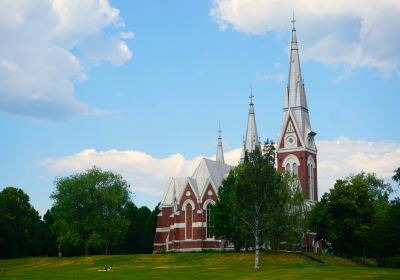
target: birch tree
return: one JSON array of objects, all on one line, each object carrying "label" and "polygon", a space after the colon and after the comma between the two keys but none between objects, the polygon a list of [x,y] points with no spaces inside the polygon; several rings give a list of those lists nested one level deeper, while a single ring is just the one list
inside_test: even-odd
[{"label": "birch tree", "polygon": [[[275,150],[273,144],[267,141],[262,151],[259,145],[252,153],[246,153],[244,162],[235,168],[224,182],[219,191],[225,195],[219,197],[214,209],[222,211],[222,217],[229,217],[224,223],[229,224],[224,227],[228,232],[233,228],[238,228],[251,233],[253,240],[255,256],[254,269],[258,270],[260,266],[260,251],[264,243],[274,231],[271,229],[279,227],[282,229],[287,222],[280,214],[285,211],[285,204],[287,200],[283,199],[287,190],[281,185],[284,184],[284,177],[274,168],[275,156]],[[220,225],[225,221],[221,220]],[[215,219],[218,220],[218,214]]]}]

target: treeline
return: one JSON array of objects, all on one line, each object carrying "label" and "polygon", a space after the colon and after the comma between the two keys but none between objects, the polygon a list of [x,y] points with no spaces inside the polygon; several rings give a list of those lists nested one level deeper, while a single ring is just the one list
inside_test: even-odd
[{"label": "treeline", "polygon": [[[328,193],[324,194],[322,198],[311,211],[309,219],[309,228],[317,233],[317,238],[325,241],[324,244],[327,249],[332,250],[334,254],[352,257],[356,256],[376,258],[381,265],[400,266],[400,198],[389,198],[393,196],[393,189],[391,185],[378,178],[373,174],[360,173],[341,180],[337,180],[332,190]],[[400,167],[395,172],[393,179],[400,184]]]},{"label": "treeline", "polygon": [[6,187],[0,193],[0,258],[6,258],[28,256],[70,256],[86,254],[151,253],[158,211],[158,206],[152,211],[146,207],[137,208],[132,201],[128,183],[120,175],[93,167],[85,172],[61,178],[55,179],[55,189],[52,195],[53,205],[45,214],[42,220],[39,214],[30,203],[29,196],[20,189],[13,187]]}]

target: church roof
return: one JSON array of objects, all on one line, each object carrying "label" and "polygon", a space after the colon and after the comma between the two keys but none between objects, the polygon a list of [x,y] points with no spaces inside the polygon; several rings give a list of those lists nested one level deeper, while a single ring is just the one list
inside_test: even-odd
[{"label": "church roof", "polygon": [[211,160],[209,159],[203,158],[193,173],[191,177],[175,177],[169,179],[161,202],[161,206],[170,206],[177,202],[181,196],[185,189],[188,184],[190,185],[198,198],[202,196],[208,185],[210,182],[212,184],[216,191],[222,183],[222,181],[226,178],[233,166],[228,165],[220,162]]}]

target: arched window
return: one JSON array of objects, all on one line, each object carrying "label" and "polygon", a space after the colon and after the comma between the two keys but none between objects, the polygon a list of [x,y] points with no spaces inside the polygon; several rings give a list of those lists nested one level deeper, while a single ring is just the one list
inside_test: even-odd
[{"label": "arched window", "polygon": [[192,229],[193,211],[192,206],[189,202],[186,206],[185,211],[185,239],[191,239],[193,238],[192,233]]},{"label": "arched window", "polygon": [[293,165],[292,170],[294,175],[298,175],[298,167],[296,163],[293,163]]},{"label": "arched window", "polygon": [[293,174],[298,175],[298,171],[300,164],[300,162],[296,155],[290,154],[285,158],[283,162],[282,167],[284,167],[286,172],[292,172]]},{"label": "arched window", "polygon": [[314,200],[314,167],[310,162],[308,165],[309,184],[309,198],[310,200]]},{"label": "arched window", "polygon": [[206,208],[206,220],[207,230],[206,228],[207,233],[206,235],[208,239],[213,237],[211,228],[213,228],[213,227],[211,223],[211,218],[212,220],[211,213],[211,203],[209,203]]},{"label": "arched window", "polygon": [[285,169],[287,172],[291,172],[290,163],[287,163]]}]

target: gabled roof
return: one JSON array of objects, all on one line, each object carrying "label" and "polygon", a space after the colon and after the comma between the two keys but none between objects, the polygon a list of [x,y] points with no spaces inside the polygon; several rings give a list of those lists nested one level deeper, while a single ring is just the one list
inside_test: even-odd
[{"label": "gabled roof", "polygon": [[195,179],[199,188],[199,194],[203,193],[203,191],[207,186],[207,180],[210,178],[214,188],[218,189],[218,188],[229,173],[229,171],[234,167],[219,162],[203,158],[191,177]]},{"label": "gabled roof", "polygon": [[233,167],[223,163],[204,158],[203,158],[193,173],[192,177],[182,177],[170,178],[165,189],[163,197],[161,201],[161,206],[171,206],[180,199],[187,185],[191,187],[197,198],[200,198],[210,182],[217,194],[218,189],[222,182],[227,176],[229,172]]}]

